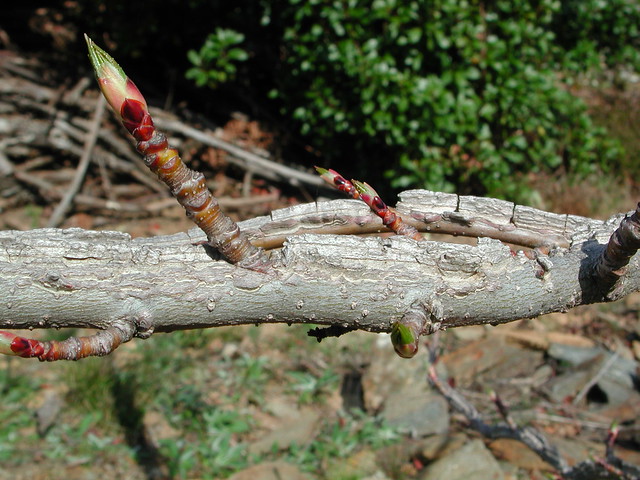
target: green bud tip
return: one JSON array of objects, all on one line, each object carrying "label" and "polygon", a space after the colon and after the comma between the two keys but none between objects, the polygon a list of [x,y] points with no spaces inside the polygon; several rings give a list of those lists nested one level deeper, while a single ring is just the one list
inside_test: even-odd
[{"label": "green bud tip", "polygon": [[399,322],[395,322],[392,328],[391,335],[391,340],[395,350],[398,355],[403,358],[411,358],[416,355],[418,350],[419,340],[417,336],[415,336],[409,327]]},{"label": "green bud tip", "polygon": [[127,76],[117,62],[107,53],[93,42],[87,34],[83,34],[86,41],[89,53],[89,57],[95,73],[98,78],[101,78],[101,73],[105,68],[109,68],[119,75],[123,81],[126,81]]},{"label": "green bud tip", "polygon": [[378,196],[377,192],[368,184],[366,182],[356,181],[358,180],[353,180],[352,182],[360,195],[364,195],[366,196],[373,197]]},{"label": "green bud tip", "polygon": [[146,111],[147,107],[146,101],[133,82],[127,76],[123,70],[113,58],[98,46],[85,34],[85,38],[89,53],[89,58],[93,67],[100,88],[105,98],[111,107],[119,114],[126,99],[138,101],[142,104],[142,108]]}]

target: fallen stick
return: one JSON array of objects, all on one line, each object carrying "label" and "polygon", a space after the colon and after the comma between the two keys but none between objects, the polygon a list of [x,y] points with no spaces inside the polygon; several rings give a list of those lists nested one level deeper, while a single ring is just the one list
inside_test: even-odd
[{"label": "fallen stick", "polygon": [[47,224],[48,227],[56,227],[63,221],[66,213],[72,204],[74,197],[80,189],[84,180],[89,165],[91,160],[91,155],[95,146],[98,134],[105,110],[106,102],[101,95],[96,102],[96,110],[91,125],[74,178],[67,190],[61,201],[54,210]]},{"label": "fallen stick", "polygon": [[254,154],[220,139],[209,133],[200,131],[179,121],[165,118],[160,110],[150,109],[157,117],[156,123],[160,128],[172,132],[179,133],[207,145],[226,151],[238,160],[230,159],[231,162],[243,168],[251,170],[252,173],[265,177],[268,172],[275,174],[278,180],[283,181],[295,186],[305,184],[317,187],[326,187],[325,182],[316,175],[291,168]]}]

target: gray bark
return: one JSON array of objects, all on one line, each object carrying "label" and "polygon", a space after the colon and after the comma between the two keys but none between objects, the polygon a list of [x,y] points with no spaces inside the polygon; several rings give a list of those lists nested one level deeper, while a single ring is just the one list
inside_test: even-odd
[{"label": "gray bark", "polygon": [[[415,308],[428,312],[429,330],[485,323],[497,324],[557,311],[565,311],[580,304],[606,301],[592,280],[593,265],[622,216],[616,216],[604,222],[573,216],[552,214],[498,200],[467,197],[416,190],[403,193],[397,210],[420,230],[461,235],[485,235],[475,245],[426,240],[421,242],[397,236],[359,236],[345,233],[363,233],[384,230],[380,222],[360,201],[342,200],[301,205],[239,224],[254,242],[271,247],[286,237],[283,248],[270,250],[276,268],[268,275],[232,266],[198,243],[206,238],[197,231],[161,237],[132,239],[126,233],[51,229],[0,232],[0,329],[78,327],[105,328],[120,320],[134,320],[140,337],[158,331],[251,323],[275,322],[333,324],[373,331],[385,331],[406,312]],[[638,259],[633,257],[623,281],[612,296],[619,298],[640,288]],[[499,240],[544,248],[550,255],[534,259],[513,251]]]}]

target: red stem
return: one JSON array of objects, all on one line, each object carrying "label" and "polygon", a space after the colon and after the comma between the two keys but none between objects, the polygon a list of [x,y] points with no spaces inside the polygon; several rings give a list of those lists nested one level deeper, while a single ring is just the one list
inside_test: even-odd
[{"label": "red stem", "polygon": [[250,269],[265,272],[270,269],[271,263],[262,249],[251,244],[245,235],[241,233],[237,224],[222,212],[217,201],[206,185],[204,176],[199,172],[189,169],[182,161],[177,151],[169,146],[165,135],[157,130],[143,103],[132,99],[125,99],[121,108],[122,123],[137,141],[137,150],[144,155],[145,164],[170,188],[171,192],[185,209],[189,217],[206,233],[210,245],[216,249],[232,263]]},{"label": "red stem", "polygon": [[27,358],[37,358],[41,361],[77,360],[91,356],[104,356],[114,351],[119,345],[132,339],[135,329],[132,324],[124,324],[110,327],[104,330],[99,331],[93,335],[80,337],[71,337],[62,341],[41,341],[14,335],[9,332],[1,332],[5,337],[14,336],[9,347],[16,356]]}]

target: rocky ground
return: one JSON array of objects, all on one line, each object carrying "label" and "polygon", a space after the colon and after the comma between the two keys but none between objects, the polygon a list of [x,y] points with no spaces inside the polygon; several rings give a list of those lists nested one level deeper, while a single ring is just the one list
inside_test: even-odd
[{"label": "rocky ground", "polygon": [[[489,439],[468,428],[468,419],[456,412],[427,382],[427,353],[408,361],[395,356],[387,336],[357,333],[315,344],[301,328],[274,325],[166,335],[124,345],[110,358],[61,365],[2,359],[3,430],[0,440],[3,479],[102,478],[111,471],[113,478],[352,479],[500,479],[549,478],[554,469],[522,443],[508,438]],[[608,432],[614,421],[620,429],[613,451],[627,462],[640,466],[639,435],[640,394],[637,385],[640,350],[637,322],[640,295],[613,306],[593,307],[498,327],[468,327],[442,333],[438,340],[442,354],[436,370],[482,413],[487,424],[505,423],[490,392],[499,396],[513,422],[522,427],[533,427],[544,434],[571,466],[586,459],[604,459]]]}]

